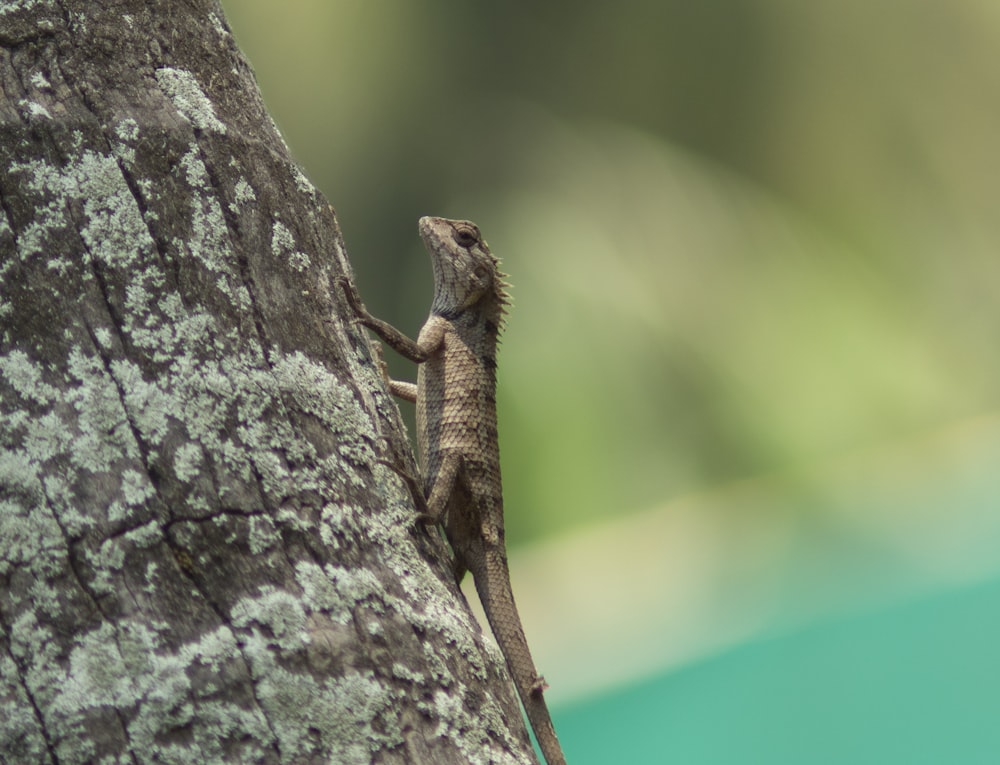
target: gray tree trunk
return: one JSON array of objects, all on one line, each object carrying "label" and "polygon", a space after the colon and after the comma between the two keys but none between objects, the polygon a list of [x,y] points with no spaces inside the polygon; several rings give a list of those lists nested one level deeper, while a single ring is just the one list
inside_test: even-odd
[{"label": "gray tree trunk", "polygon": [[362,333],[350,324],[335,279],[349,271],[333,211],[291,160],[215,1],[5,0],[0,6],[0,761],[12,763],[533,762],[520,712],[496,648],[483,635],[449,576],[448,551],[440,538],[418,527],[404,483],[377,460],[403,441],[397,410],[385,392]]}]

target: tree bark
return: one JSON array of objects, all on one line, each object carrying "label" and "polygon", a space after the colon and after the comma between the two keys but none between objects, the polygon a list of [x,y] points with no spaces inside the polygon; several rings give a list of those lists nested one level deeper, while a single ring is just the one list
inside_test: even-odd
[{"label": "tree bark", "polygon": [[364,335],[350,321],[335,278],[350,271],[333,211],[291,160],[215,1],[0,1],[0,586],[0,762],[337,762],[534,762],[533,753],[500,655],[479,628],[449,575],[449,554],[439,536],[420,528],[403,481],[377,460],[398,453],[413,468],[395,406],[386,392]]}]

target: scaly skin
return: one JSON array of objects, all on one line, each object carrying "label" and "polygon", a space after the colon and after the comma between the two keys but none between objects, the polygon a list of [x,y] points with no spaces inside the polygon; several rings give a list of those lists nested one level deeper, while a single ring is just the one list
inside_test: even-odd
[{"label": "scaly skin", "polygon": [[564,765],[565,760],[543,697],[545,682],[535,669],[512,594],[504,538],[503,504],[495,401],[497,344],[508,299],[498,261],[491,253],[475,224],[425,216],[418,227],[433,264],[435,292],[430,315],[415,341],[365,311],[353,287],[344,282],[345,293],[360,322],[374,331],[397,352],[419,364],[417,385],[390,381],[392,393],[417,404],[417,441],[423,473],[423,492],[418,497],[428,523],[442,523],[455,556],[455,573],[458,581],[470,570],[492,630],[503,653],[534,733],[548,765]]}]

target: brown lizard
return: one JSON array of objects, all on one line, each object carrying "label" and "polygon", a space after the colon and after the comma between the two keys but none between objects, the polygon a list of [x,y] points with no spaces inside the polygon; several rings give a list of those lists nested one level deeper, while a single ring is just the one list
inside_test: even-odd
[{"label": "brown lizard", "polygon": [[423,475],[423,490],[413,492],[428,524],[442,523],[455,556],[455,575],[459,583],[467,570],[471,572],[488,620],[502,652],[547,765],[564,765],[565,761],[542,693],[547,685],[535,669],[512,593],[506,555],[495,394],[498,339],[509,298],[497,258],[492,255],[477,226],[471,222],[423,216],[417,225],[433,265],[435,291],[430,314],[416,341],[368,313],[350,282],[341,282],[347,298],[358,319],[403,356],[419,364],[417,385],[389,380],[391,392],[398,397],[416,403],[418,449]]}]

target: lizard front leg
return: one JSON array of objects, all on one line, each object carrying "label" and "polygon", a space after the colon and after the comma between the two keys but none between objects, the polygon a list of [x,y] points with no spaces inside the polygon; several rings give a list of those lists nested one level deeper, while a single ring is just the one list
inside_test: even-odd
[{"label": "lizard front leg", "polygon": [[346,277],[340,277],[339,282],[347,300],[359,322],[371,329],[391,347],[403,356],[416,363],[423,363],[435,348],[430,348],[410,338],[388,323],[373,316],[369,313],[362,303],[355,287]]},{"label": "lizard front leg", "polygon": [[[391,347],[405,357],[417,363],[422,363],[441,348],[444,335],[444,324],[431,318],[422,330],[416,342],[391,325],[371,315],[363,305],[354,285],[345,277],[341,277],[338,281],[358,321],[372,330]],[[418,511],[419,517],[426,522],[437,523],[442,516],[447,496],[438,510],[432,509],[418,479],[397,464],[380,458],[379,462],[389,467],[401,477],[407,485]],[[377,350],[378,362],[384,379],[391,393],[397,397],[415,404],[417,397],[417,384],[390,379],[381,350]],[[448,483],[453,483],[453,476]]]}]

